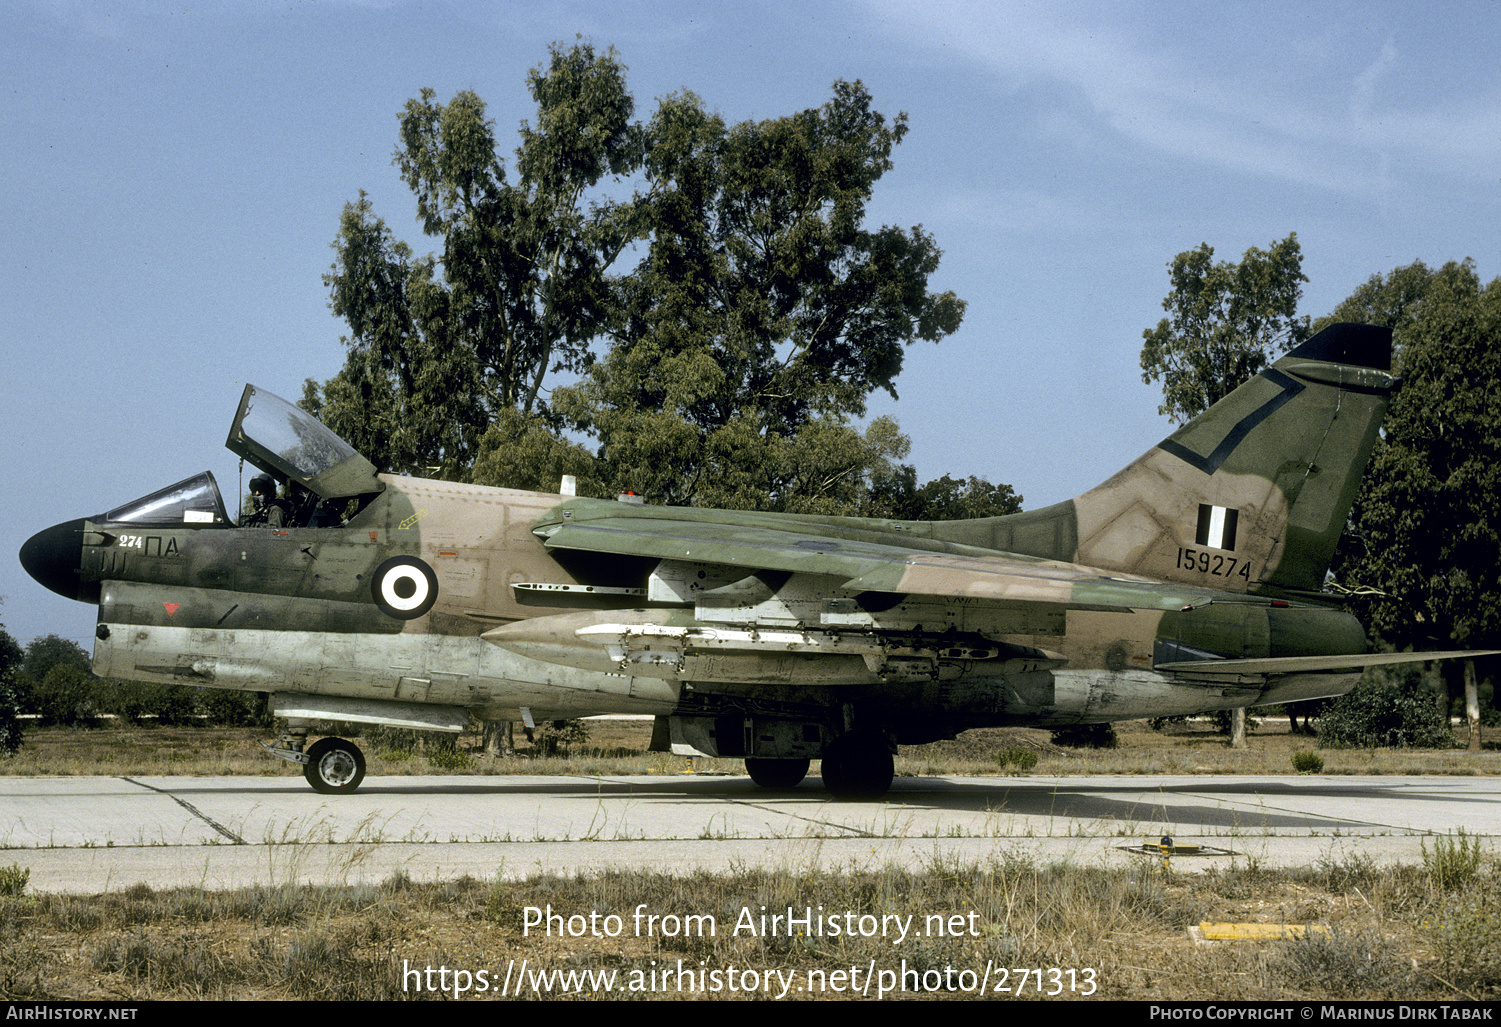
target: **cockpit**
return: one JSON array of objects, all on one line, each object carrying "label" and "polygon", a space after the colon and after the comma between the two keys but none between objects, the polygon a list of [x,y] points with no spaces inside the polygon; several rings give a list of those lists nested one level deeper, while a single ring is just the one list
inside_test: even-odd
[{"label": "cockpit", "polygon": [[[377,494],[384,488],[373,466],[351,446],[303,409],[252,385],[247,385],[226,443],[228,449],[285,485],[299,486],[323,502]],[[230,526],[234,524],[212,472],[204,472],[115,508],[93,520],[102,523],[139,525]]]},{"label": "cockpit", "polygon": [[[342,521],[340,514],[360,510],[385,489],[373,465],[312,415],[266,391],[247,384],[225,446],[266,473],[303,500],[285,524],[289,527],[337,526]],[[86,602],[99,602],[98,580],[84,580],[80,573],[85,545],[92,548],[126,539],[145,548],[151,539],[118,528],[173,527],[199,529],[234,527],[213,474],[206,471],[95,516],[63,522],[36,534],[24,544],[19,555],[24,568],[40,583],[59,594]]]}]

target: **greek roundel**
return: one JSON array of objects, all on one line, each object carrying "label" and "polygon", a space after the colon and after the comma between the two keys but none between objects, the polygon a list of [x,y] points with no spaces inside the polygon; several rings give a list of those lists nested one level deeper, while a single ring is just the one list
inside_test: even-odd
[{"label": "greek roundel", "polygon": [[408,556],[396,556],[382,563],[377,569],[372,580],[371,589],[374,600],[383,612],[397,619],[410,620],[426,614],[436,601],[439,590],[437,578],[431,567],[419,558]]}]

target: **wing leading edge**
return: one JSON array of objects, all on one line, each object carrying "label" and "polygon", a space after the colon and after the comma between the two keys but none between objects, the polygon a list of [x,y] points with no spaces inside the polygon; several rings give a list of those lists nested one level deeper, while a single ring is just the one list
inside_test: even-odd
[{"label": "wing leading edge", "polygon": [[1184,661],[1157,664],[1155,669],[1192,675],[1269,675],[1363,670],[1367,667],[1482,657],[1501,654],[1501,650],[1454,651],[1301,656],[1244,659],[1228,659]]}]

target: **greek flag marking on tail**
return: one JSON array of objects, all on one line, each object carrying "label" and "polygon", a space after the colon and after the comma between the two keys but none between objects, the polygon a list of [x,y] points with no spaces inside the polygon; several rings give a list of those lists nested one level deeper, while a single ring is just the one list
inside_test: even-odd
[{"label": "greek flag marking on tail", "polygon": [[1200,503],[1196,539],[1198,545],[1224,550],[1234,550],[1238,520],[1238,510]]}]

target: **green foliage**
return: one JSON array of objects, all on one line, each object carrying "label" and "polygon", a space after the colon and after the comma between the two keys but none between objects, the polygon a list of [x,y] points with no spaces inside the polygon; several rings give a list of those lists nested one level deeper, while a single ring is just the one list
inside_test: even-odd
[{"label": "green foliage", "polygon": [[435,766],[450,769],[468,765],[469,757],[464,753],[457,753],[455,735],[449,732],[423,731],[379,725],[362,725],[358,736],[383,759],[394,762],[411,759],[419,752]]},{"label": "green foliage", "polygon": [[91,673],[91,661],[88,653],[74,641],[52,634],[34,639],[26,646],[23,667],[26,674],[33,682],[42,682],[54,667],[61,665],[71,666],[87,674]]},{"label": "green foliage", "polygon": [[199,691],[191,687],[176,685],[158,685],[151,711],[158,724],[168,726],[200,725],[202,721],[198,718],[199,708]]},{"label": "green foliage", "polygon": [[103,679],[94,682],[92,693],[94,707],[99,714],[110,714],[134,724],[181,725],[270,726],[271,720],[266,694],[230,690]]},{"label": "green foliage", "polygon": [[0,759],[14,755],[22,745],[21,704],[21,691],[19,684],[25,653],[15,639],[0,624]]},{"label": "green foliage", "polygon": [[1319,858],[1316,865],[1324,887],[1335,893],[1348,893],[1352,888],[1370,892],[1381,878],[1383,871],[1372,856],[1365,852],[1349,851],[1338,853],[1332,851]]},{"label": "green foliage", "polygon": [[[1214,725],[1216,733],[1229,736],[1232,732],[1233,722],[1233,710],[1218,710],[1204,714]],[[1171,728],[1186,726],[1189,720],[1188,716],[1170,716],[1149,719],[1148,724],[1154,731],[1165,731]],[[1245,724],[1248,731],[1253,729],[1261,723],[1262,718],[1252,713],[1248,708],[1245,712]]]},{"label": "green foliage", "polygon": [[1294,769],[1300,773],[1319,774],[1324,768],[1324,759],[1315,752],[1303,750],[1292,753],[1291,762]]},{"label": "green foliage", "polygon": [[[333,312],[350,326],[346,366],[325,384],[308,381],[301,405],[384,469],[550,492],[563,474],[575,475],[580,496],[629,491],[666,504],[898,517],[988,517],[1020,506],[1008,486],[943,478],[918,488],[911,468],[896,468],[907,442],[884,417],[862,432],[853,425],[875,388],[892,393],[908,344],[939,340],[959,327],[965,304],[952,294],[927,290],[941,252],[923,229],[865,226],[865,207],[907,128],[905,114],[888,122],[860,83],[836,82],[828,104],[785,117],[729,126],[687,91],[660,99],[649,123],[633,122],[634,106],[615,52],[553,45],[548,63],[527,78],[538,116],[523,125],[510,177],[482,100],[466,91],[442,105],[428,89],[405,106],[395,163],[414,195],[424,232],[442,242],[441,254],[419,257],[378,218],[364,193],[343,211],[328,284]],[[581,373],[582,380],[543,399],[548,372]],[[600,183],[630,176],[643,186],[627,200]],[[597,455],[562,437],[566,429],[594,437]],[[636,244],[642,258],[621,275],[615,260]]]},{"label": "green foliage", "polygon": [[1395,367],[1405,381],[1393,400],[1352,514],[1353,533],[1342,546],[1334,569],[1343,585],[1364,593],[1362,613],[1374,633],[1393,648],[1494,648],[1501,644],[1501,393],[1501,278],[1482,288],[1472,262],[1451,262],[1434,272],[1419,263],[1371,279],[1336,311],[1336,316],[1366,315],[1394,327]]},{"label": "green foliage", "polygon": [[405,751],[409,754],[416,751],[426,733],[410,729],[391,727],[383,725],[363,725],[358,736],[371,748],[377,750]]},{"label": "green foliage", "polygon": [[1501,881],[1494,873],[1471,881],[1470,887],[1461,891],[1447,892],[1441,906],[1424,923],[1441,963],[1443,979],[1475,995],[1495,995],[1501,988]]},{"label": "green foliage", "polygon": [[1055,729],[1051,735],[1051,740],[1054,745],[1073,748],[1113,749],[1118,747],[1119,740],[1112,724],[1084,724]]},{"label": "green foliage", "polygon": [[154,714],[154,703],[158,686],[141,682],[105,680],[100,682],[97,691],[102,712],[113,714],[120,719],[133,724],[141,723]]},{"label": "green foliage", "polygon": [[[1378,325],[1393,328],[1394,344],[1399,358],[1405,340],[1419,319],[1435,275],[1421,260],[1395,269],[1387,275],[1375,274],[1343,301],[1328,315],[1317,320],[1313,326],[1314,333],[1336,322],[1351,322]],[[1467,266],[1447,264],[1445,269]]]},{"label": "green foliage", "polygon": [[473,765],[473,757],[469,752],[457,749],[456,747],[440,748],[435,747],[426,753],[426,757],[431,767],[443,770],[456,770],[467,769]]},{"label": "green foliage", "polygon": [[1468,835],[1461,825],[1455,837],[1437,837],[1431,853],[1424,841],[1420,841],[1424,869],[1428,872],[1438,886],[1445,891],[1459,891],[1468,887],[1478,874],[1482,863],[1480,838]]},{"label": "green foliage", "polygon": [[410,246],[396,240],[364,195],[346,207],[334,247],[338,257],[326,279],[334,313],[349,324],[349,355],[343,370],[321,388],[311,381],[303,405],[378,464],[390,470],[465,478],[496,413],[513,408],[528,416],[537,411],[545,374],[551,369],[581,371],[609,308],[605,271],[635,235],[630,208],[591,191],[603,177],[630,174],[640,161],[639,128],[630,123],[633,107],[616,54],[581,45],[551,48],[549,63],[530,72],[527,85],[537,105],[537,127],[523,124],[513,179],[508,177],[483,101],[467,90],[442,105],[428,89],[405,106],[395,163],[414,195],[425,233],[442,241],[442,255],[414,258]]},{"label": "green foliage", "polygon": [[1301,249],[1294,232],[1285,239],[1273,243],[1269,250],[1248,249],[1239,264],[1212,262],[1214,250],[1206,243],[1177,255],[1169,265],[1172,290],[1162,303],[1171,316],[1145,332],[1141,361],[1144,382],[1162,381],[1165,401],[1158,409],[1176,423],[1185,423],[1258,373],[1280,352],[1294,347],[1310,336],[1308,319],[1295,316],[1302,290]]},{"label": "green foliage", "polygon": [[229,726],[256,726],[270,728],[273,719],[270,712],[267,694],[223,689],[204,689],[198,698],[199,706],[209,724]]},{"label": "green foliage", "polygon": [[966,481],[952,478],[947,474],[918,487],[914,467],[902,464],[890,473],[875,476],[867,508],[861,510],[862,515],[906,520],[951,520],[1003,516],[1021,511],[1022,500],[1008,484],[993,485],[985,479],[972,476]]},{"label": "green foliage", "polygon": [[861,83],[837,82],[828,104],[785,117],[728,126],[689,92],[664,98],[646,131],[644,173],[650,189],[635,209],[649,240],[644,261],[621,286],[613,347],[576,388],[559,390],[555,403],[575,427],[599,437],[608,477],[617,486],[673,504],[815,512],[849,512],[861,481],[890,449],[847,423],[865,413],[867,396],[878,387],[893,394],[906,346],[917,339],[936,341],[958,328],[965,304],[952,294],[927,291],[941,251],[921,228],[865,227],[865,207],[907,128],[904,114],[888,124]]},{"label": "green foliage", "polygon": [[13,863],[8,867],[0,866],[0,897],[12,897],[21,895],[29,881],[30,872],[29,868],[21,868],[18,863]]},{"label": "green foliage", "polygon": [[526,729],[528,740],[532,742],[537,753],[544,756],[562,756],[581,746],[587,741],[589,734],[587,722],[581,719],[545,722],[536,729]]},{"label": "green foliage", "polygon": [[91,723],[100,710],[95,698],[95,685],[89,655],[75,642],[53,634],[33,639],[27,646],[19,669],[12,665],[12,684],[16,701],[23,712],[40,715],[42,725],[77,725]]},{"label": "green foliage", "polygon": [[52,666],[42,681],[33,687],[30,701],[31,711],[38,714],[43,725],[77,726],[91,724],[100,711],[94,699],[94,680],[89,672],[69,663],[59,663]]},{"label": "green foliage", "polygon": [[1013,746],[997,754],[997,761],[1003,769],[1009,769],[1019,773],[1026,773],[1035,768],[1039,760],[1038,754],[1033,750],[1024,746]]},{"label": "green foliage", "polygon": [[423,731],[379,725],[364,725],[360,731],[360,738],[384,760],[390,762],[404,762],[412,759],[420,752],[433,768],[444,770],[466,769],[474,764],[472,755],[457,748],[457,736],[449,732]]},{"label": "green foliage", "polygon": [[475,484],[542,492],[558,492],[563,475],[575,475],[577,495],[607,498],[607,489],[598,477],[600,472],[595,459],[583,446],[561,439],[542,416],[528,416],[515,409],[497,411],[481,441],[471,479]]},{"label": "green foliage", "polygon": [[1320,718],[1319,746],[1329,748],[1384,747],[1447,748],[1453,746],[1453,738],[1442,709],[1436,704],[1433,691],[1425,685],[1420,671],[1404,666],[1369,669],[1359,684],[1347,694],[1335,700]]}]

